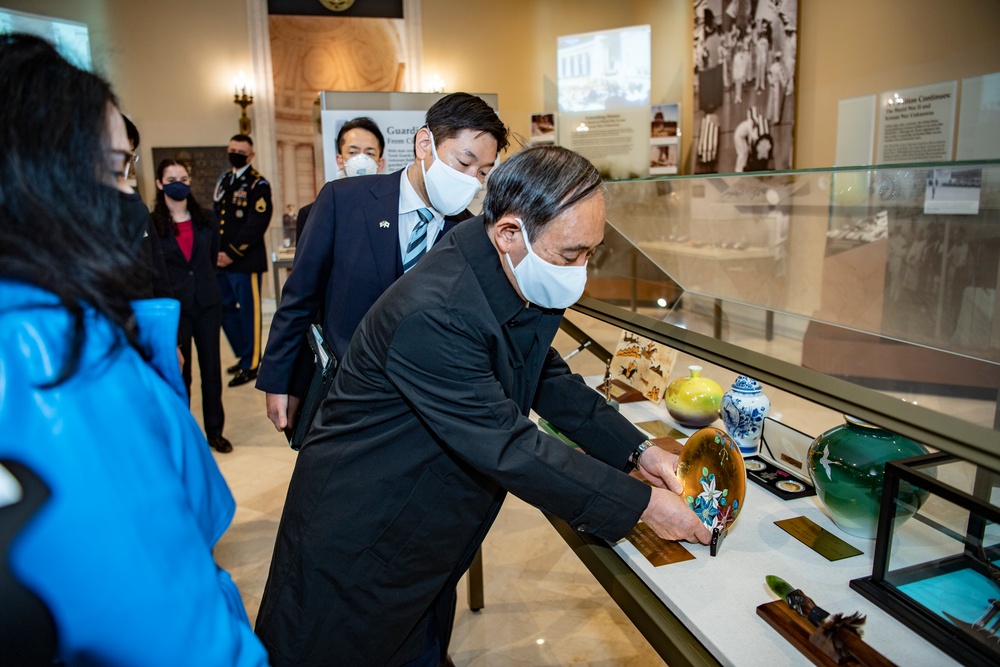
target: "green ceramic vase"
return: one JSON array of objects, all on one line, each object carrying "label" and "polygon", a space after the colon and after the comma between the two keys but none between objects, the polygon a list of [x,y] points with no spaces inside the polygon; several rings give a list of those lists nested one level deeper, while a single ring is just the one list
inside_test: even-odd
[{"label": "green ceramic vase", "polygon": [[[926,454],[928,450],[918,443],[845,414],[845,424],[837,426],[821,434],[813,441],[808,453],[808,468],[819,498],[827,508],[835,524],[844,531],[854,536],[871,539],[875,537],[883,486],[885,465],[888,461]],[[902,522],[914,513],[927,498],[928,493],[902,481],[900,487],[900,497],[904,501],[897,506],[897,521]]]},{"label": "green ceramic vase", "polygon": [[717,382],[700,376],[702,366],[692,365],[689,369],[690,377],[677,378],[668,386],[665,397],[666,406],[671,417],[682,426],[697,428],[708,426],[718,418],[723,395],[723,390]]}]

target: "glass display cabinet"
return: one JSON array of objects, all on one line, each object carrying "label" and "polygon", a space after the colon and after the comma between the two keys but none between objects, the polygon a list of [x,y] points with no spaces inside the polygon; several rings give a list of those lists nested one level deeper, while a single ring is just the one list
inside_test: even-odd
[{"label": "glass display cabinet", "polygon": [[[809,480],[806,462],[811,439],[852,416],[953,457],[953,463],[938,468],[940,481],[990,497],[996,495],[1000,458],[1000,162],[797,171],[609,182],[606,242],[592,260],[586,295],[566,315],[564,333],[555,343],[573,368],[597,387],[623,331],[651,339],[679,351],[670,379],[686,376],[688,364],[696,363],[725,389],[741,374],[757,380],[771,400],[771,419],[792,435],[774,461],[798,479]],[[805,664],[806,658],[754,613],[757,606],[775,599],[764,584],[766,574],[780,575],[830,611],[867,614],[865,641],[897,664],[953,664],[955,660],[911,630],[896,617],[851,589],[849,581],[873,574],[876,540],[854,537],[838,529],[816,495],[783,499],[749,483],[743,509],[716,559],[701,545],[685,545],[695,558],[655,567],[627,540],[612,545],[574,531],[554,517],[550,521],[669,665]],[[861,555],[829,561],[774,524],[801,515],[860,551]],[[894,527],[900,562],[918,562],[926,523],[916,520]],[[622,404],[622,412],[635,423],[660,419],[687,437],[695,431],[674,423],[660,401]]]},{"label": "glass display cabinet", "polygon": [[[940,452],[891,462],[887,466],[879,534],[875,546],[873,575],[851,582],[852,587],[900,619],[915,631],[965,664],[997,665],[1000,661],[1000,495],[996,484],[988,475],[980,474],[974,480],[962,475],[948,475],[950,467],[962,464],[956,457]],[[896,536],[899,515],[911,512],[920,525]],[[921,489],[926,496],[918,509],[907,495],[907,487]],[[939,480],[943,478],[973,482],[973,486],[952,485]]]}]

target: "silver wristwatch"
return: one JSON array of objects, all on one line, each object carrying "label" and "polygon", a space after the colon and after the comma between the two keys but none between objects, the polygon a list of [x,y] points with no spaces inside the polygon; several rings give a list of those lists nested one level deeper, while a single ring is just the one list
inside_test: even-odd
[{"label": "silver wristwatch", "polygon": [[655,446],[648,439],[639,445],[630,455],[628,461],[633,469],[637,469],[639,465],[639,461],[642,454],[649,448]]}]

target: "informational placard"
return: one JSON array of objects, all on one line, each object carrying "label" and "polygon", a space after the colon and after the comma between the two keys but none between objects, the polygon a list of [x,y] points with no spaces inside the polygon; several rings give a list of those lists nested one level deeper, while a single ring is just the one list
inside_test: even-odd
[{"label": "informational placard", "polygon": [[953,142],[957,92],[957,80],[910,88],[884,92],[880,95],[880,113],[878,135],[877,164],[885,164],[939,161],[951,161],[953,157]]},{"label": "informational placard", "polygon": [[839,100],[838,107],[835,167],[851,166],[866,166],[871,164],[874,145],[877,102],[876,94]]},{"label": "informational placard", "polygon": [[655,567],[695,559],[694,555],[678,542],[666,540],[660,537],[647,524],[639,522],[625,538]]},{"label": "informational placard", "polygon": [[987,75],[962,79],[960,112],[956,160],[1000,159],[1000,72]]},{"label": "informational placard", "polygon": [[557,50],[558,66],[558,93],[560,120],[558,129],[559,143],[587,157],[606,179],[634,178],[648,175],[649,147],[646,137],[648,132],[651,64],[650,25],[643,25],[613,30],[559,37]]},{"label": "informational placard", "polygon": [[820,526],[806,516],[798,516],[793,518],[775,521],[774,524],[828,560],[834,561],[861,555],[863,552]]},{"label": "informational placard", "polygon": [[680,109],[680,104],[666,104],[651,106],[650,147],[650,156],[649,175],[655,175],[678,174],[679,144],[680,133],[679,129]]}]

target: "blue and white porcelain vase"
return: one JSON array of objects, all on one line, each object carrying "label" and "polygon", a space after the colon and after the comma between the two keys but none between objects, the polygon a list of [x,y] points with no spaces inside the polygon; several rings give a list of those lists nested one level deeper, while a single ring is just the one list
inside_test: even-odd
[{"label": "blue and white porcelain vase", "polygon": [[770,400],[763,392],[760,384],[751,378],[740,375],[723,397],[721,407],[721,414],[726,430],[737,444],[743,456],[751,456],[758,453],[764,420],[770,412]]}]

